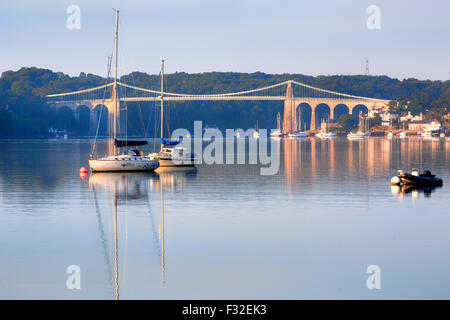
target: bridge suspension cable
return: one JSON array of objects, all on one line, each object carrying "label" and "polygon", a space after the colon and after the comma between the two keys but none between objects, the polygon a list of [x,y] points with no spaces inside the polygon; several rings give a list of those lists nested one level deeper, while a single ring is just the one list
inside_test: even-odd
[{"label": "bridge suspension cable", "polygon": [[108,87],[113,86],[114,83],[110,82],[112,83],[110,83],[92,88],[82,90],[71,92],[55,94],[51,94],[46,96],[48,98],[61,97],[70,95],[81,94],[95,91],[101,89],[107,88]]},{"label": "bridge suspension cable", "polygon": [[[293,94],[292,98],[296,99],[301,98],[310,98],[340,100],[348,99],[378,102],[387,102],[387,100],[360,96],[337,92],[312,86],[294,80],[290,80],[275,84],[253,89],[235,92],[212,94],[190,94],[184,93],[164,92],[165,99],[178,101],[189,100],[278,100],[282,100],[286,99],[286,89],[289,84],[293,87]],[[160,92],[154,90],[148,89],[120,82],[117,82],[117,86],[132,90],[123,96],[120,100],[127,101],[149,101],[155,99],[156,94],[159,98]],[[112,82],[107,84],[88,89],[80,90],[74,92],[70,92],[47,95],[47,98],[58,98],[70,96],[82,95],[88,93],[93,95],[95,91],[108,88],[115,84]],[[72,100],[89,100],[89,99],[78,97]],[[278,88],[279,91],[268,91]],[[295,89],[295,86],[300,87],[301,90]],[[285,86],[284,90],[280,89]],[[138,94],[140,91],[141,95]]]}]

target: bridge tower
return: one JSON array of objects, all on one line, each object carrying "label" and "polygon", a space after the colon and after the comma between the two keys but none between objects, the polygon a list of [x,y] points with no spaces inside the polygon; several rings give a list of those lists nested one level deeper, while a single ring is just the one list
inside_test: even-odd
[{"label": "bridge tower", "polygon": [[296,125],[296,106],[293,94],[292,83],[292,81],[289,81],[287,85],[286,96],[284,101],[284,105],[283,126],[282,133],[286,134],[295,131]]}]

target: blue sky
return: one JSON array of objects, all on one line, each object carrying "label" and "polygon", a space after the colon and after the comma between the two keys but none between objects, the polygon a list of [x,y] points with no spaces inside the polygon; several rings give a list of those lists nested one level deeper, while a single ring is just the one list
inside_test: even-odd
[{"label": "blue sky", "polygon": [[[105,75],[108,54],[112,51],[114,22],[113,7],[120,9],[120,74],[138,70],[150,73],[158,73],[160,57],[167,57],[166,72],[184,71],[189,73],[213,71],[284,73],[299,73],[311,75],[364,74],[365,60],[369,58],[371,75],[386,75],[402,79],[412,77],[421,79],[450,80],[450,0],[419,1],[415,0],[327,0],[305,1],[271,0],[170,0],[84,1],[42,0],[38,1],[10,0],[0,2],[0,71],[15,70],[23,66],[37,66],[76,75],[83,72]],[[81,30],[70,30],[66,28],[67,7],[72,4],[79,5],[81,10]],[[367,17],[366,8],[373,4],[381,8],[381,30],[369,30],[366,25]]]}]

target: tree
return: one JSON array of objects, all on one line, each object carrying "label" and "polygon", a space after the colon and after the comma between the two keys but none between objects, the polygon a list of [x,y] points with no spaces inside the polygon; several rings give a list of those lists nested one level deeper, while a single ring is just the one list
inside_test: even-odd
[{"label": "tree", "polygon": [[350,131],[358,126],[358,118],[350,114],[342,114],[338,119],[338,121],[337,121],[341,127],[345,132],[350,132]]},{"label": "tree", "polygon": [[381,124],[381,120],[382,120],[380,115],[378,114],[380,113],[376,113],[373,118],[369,118],[369,128],[374,127],[372,126],[377,126]]},{"label": "tree", "polygon": [[12,115],[10,111],[9,111],[5,108],[0,106],[0,136],[6,137],[14,135],[13,134],[12,129],[13,129],[12,124]]}]

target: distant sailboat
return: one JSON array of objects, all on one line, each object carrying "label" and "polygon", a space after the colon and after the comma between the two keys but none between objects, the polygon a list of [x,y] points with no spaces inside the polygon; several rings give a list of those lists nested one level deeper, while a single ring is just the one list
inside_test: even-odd
[{"label": "distant sailboat", "polygon": [[279,112],[277,115],[277,129],[273,129],[270,134],[270,136],[274,138],[279,137],[281,137],[283,135],[281,129],[281,116]]},{"label": "distant sailboat", "polygon": [[[327,129],[324,129],[317,133],[315,136],[319,138],[332,139],[336,137],[336,134],[332,132],[328,132]],[[324,122],[325,121],[322,121],[322,125]]]},{"label": "distant sailboat", "polygon": [[260,134],[258,130],[258,120],[257,120],[255,132],[254,130],[253,134],[253,138],[257,139],[258,138],[260,137]]},{"label": "distant sailboat", "polygon": [[394,135],[392,131],[392,114],[390,115],[389,124],[389,128],[390,128],[386,135],[386,136],[388,139],[392,139]]},{"label": "distant sailboat", "polygon": [[404,122],[403,122],[402,126],[402,130],[399,134],[399,136],[402,140],[403,139],[407,137],[407,132],[405,130]]},{"label": "distant sailboat", "polygon": [[[93,154],[90,155],[91,158],[88,162],[90,167],[93,172],[133,171],[152,171],[159,167],[159,161],[155,158],[151,158],[143,157],[141,153],[138,149],[132,149],[126,154],[119,155],[120,148],[136,147],[147,144],[147,141],[141,141],[119,140],[117,134],[118,110],[120,110],[120,101],[118,101],[117,82],[118,41],[118,30],[119,12],[117,9],[116,14],[116,25],[114,42],[115,60],[115,70],[113,92],[114,108],[113,117],[113,136],[112,141],[113,153],[103,158],[94,159]],[[94,144],[93,152],[95,148],[95,142]]]},{"label": "distant sailboat", "polygon": [[292,139],[304,139],[308,137],[308,136],[309,135],[304,132],[302,132],[301,124],[300,113],[299,114],[299,118],[297,122],[298,124],[298,128],[296,128],[297,130],[288,134],[288,137]]},{"label": "distant sailboat", "polygon": [[359,130],[356,132],[351,132],[347,134],[347,138],[350,139],[361,139],[366,138],[370,136],[369,126],[368,119],[364,118],[360,112],[359,117]]}]

